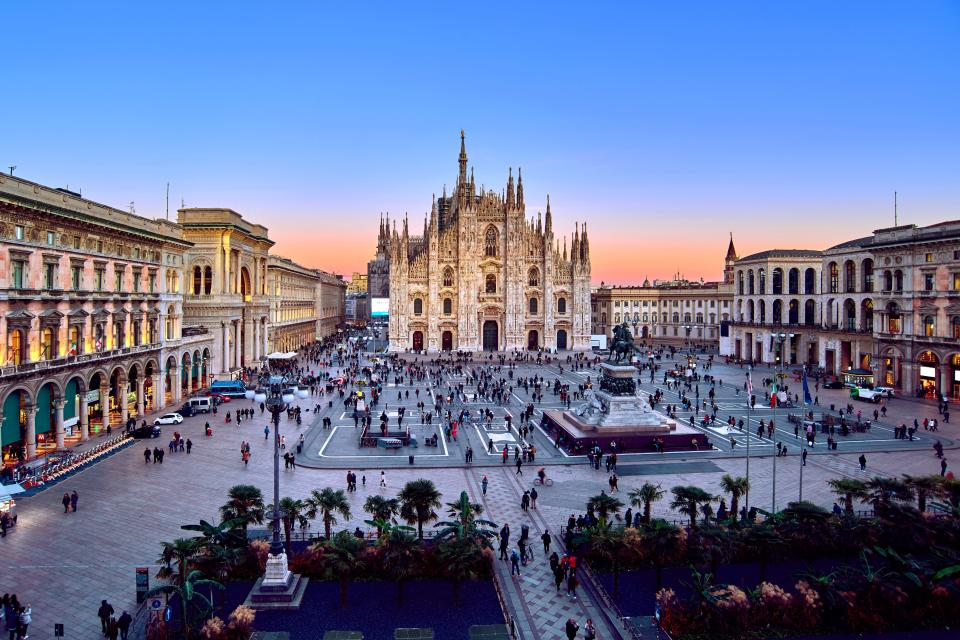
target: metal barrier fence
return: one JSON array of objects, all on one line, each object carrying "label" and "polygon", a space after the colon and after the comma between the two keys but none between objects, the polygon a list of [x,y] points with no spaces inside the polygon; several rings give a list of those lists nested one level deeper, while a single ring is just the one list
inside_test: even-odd
[{"label": "metal barrier fence", "polygon": [[519,632],[515,622],[509,611],[499,580],[495,571],[491,567],[491,572],[496,594],[511,638],[515,640],[522,640],[522,636]]}]

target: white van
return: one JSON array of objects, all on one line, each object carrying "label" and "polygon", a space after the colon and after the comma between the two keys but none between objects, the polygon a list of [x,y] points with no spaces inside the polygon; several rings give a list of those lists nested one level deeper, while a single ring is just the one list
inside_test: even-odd
[{"label": "white van", "polygon": [[210,413],[213,405],[213,400],[209,397],[197,397],[193,398],[190,398],[189,403],[195,413]]}]

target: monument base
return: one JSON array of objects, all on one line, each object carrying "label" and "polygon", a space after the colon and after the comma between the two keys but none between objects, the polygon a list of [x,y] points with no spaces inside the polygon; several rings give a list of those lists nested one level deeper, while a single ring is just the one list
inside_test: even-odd
[{"label": "monument base", "polygon": [[286,553],[268,557],[265,576],[258,579],[243,605],[258,610],[299,610],[309,579],[290,572],[287,568]]}]

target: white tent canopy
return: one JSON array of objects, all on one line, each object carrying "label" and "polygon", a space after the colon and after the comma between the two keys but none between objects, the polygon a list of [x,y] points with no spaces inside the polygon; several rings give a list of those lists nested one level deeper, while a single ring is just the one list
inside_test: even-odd
[{"label": "white tent canopy", "polygon": [[296,352],[289,352],[285,353],[279,352],[275,352],[267,356],[268,359],[285,360],[290,360],[296,357]]}]

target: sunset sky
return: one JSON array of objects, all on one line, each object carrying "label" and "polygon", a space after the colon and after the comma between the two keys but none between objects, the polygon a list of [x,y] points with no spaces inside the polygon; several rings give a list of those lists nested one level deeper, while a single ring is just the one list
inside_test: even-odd
[{"label": "sunset sky", "polygon": [[413,229],[420,229],[432,196],[455,182],[461,127],[478,182],[500,190],[510,168],[522,167],[529,216],[537,213],[550,193],[557,233],[570,234],[576,221],[588,221],[595,282],[635,283],[680,272],[688,278],[720,278],[729,231],[741,255],[774,247],[822,248],[893,224],[893,191],[899,191],[900,223],[927,224],[960,217],[960,2],[907,2],[870,2],[645,3],[467,3],[409,3],[79,2],[6,3],[3,13],[4,82],[0,166],[17,165],[16,176],[82,191],[84,196],[150,217],[163,217],[165,185],[170,182],[172,218],[178,205],[232,208],[269,228],[278,252],[309,266],[345,273],[364,271],[375,247],[380,212],[409,213]]}]

